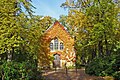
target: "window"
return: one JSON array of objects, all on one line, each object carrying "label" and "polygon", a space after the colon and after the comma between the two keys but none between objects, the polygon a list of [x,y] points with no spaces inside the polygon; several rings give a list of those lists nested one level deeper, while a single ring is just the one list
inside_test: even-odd
[{"label": "window", "polygon": [[55,39],[51,40],[50,45],[51,46],[49,46],[51,51],[63,50],[64,48],[63,42],[59,41],[59,39],[57,38],[53,38]]},{"label": "window", "polygon": [[63,50],[64,46],[63,47],[63,43],[60,43],[60,50]]},{"label": "window", "polygon": [[53,50],[53,43],[51,41],[50,46],[50,50]]},{"label": "window", "polygon": [[57,37],[54,41],[54,44],[55,50],[58,50],[58,41]]}]

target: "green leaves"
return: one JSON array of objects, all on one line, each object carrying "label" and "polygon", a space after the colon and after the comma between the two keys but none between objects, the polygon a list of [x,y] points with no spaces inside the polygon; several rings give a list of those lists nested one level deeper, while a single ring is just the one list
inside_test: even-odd
[{"label": "green leaves", "polygon": [[[50,26],[52,22],[51,17],[48,16],[48,17],[37,16],[32,16],[31,13],[32,13],[31,8],[32,6],[30,2],[25,0],[17,0],[19,1],[13,0],[9,0],[11,1],[6,0],[2,0],[1,2],[0,0],[0,54],[5,54],[9,53],[13,55],[19,53],[17,54],[29,53],[29,55],[33,55],[34,59],[38,58],[36,57],[39,52],[40,46],[40,38],[44,31]],[[22,10],[21,6],[25,6],[23,7],[30,13],[31,17],[27,16]],[[14,57],[13,59],[16,57],[14,56],[12,57]]]},{"label": "green leaves", "polygon": [[[67,17],[66,21],[67,27],[70,33],[74,36],[75,36],[75,48],[77,49],[78,57],[80,57],[80,61],[85,63],[90,60],[94,58],[99,56],[100,55],[102,56],[111,54],[115,53],[119,53],[120,48],[119,50],[120,34],[120,24],[118,18],[119,18],[118,15],[120,10],[118,7],[118,3],[116,3],[112,0],[90,0],[84,1],[80,0],[76,0],[74,4],[75,5],[74,8],[70,8],[68,4],[64,4],[63,6],[68,7],[69,11],[68,17]],[[86,62],[83,61],[86,59],[84,58],[88,58]],[[79,3],[81,5],[76,5]]]},{"label": "green leaves", "polygon": [[[27,80],[31,79],[38,80],[38,72],[36,68],[37,68],[36,64],[35,63],[27,62],[20,62],[22,63],[13,61],[11,62],[4,62],[3,66],[2,67],[2,71],[4,71],[4,79],[8,80],[12,79],[10,80],[14,79],[15,80],[20,80],[24,79]],[[40,76],[39,79],[43,79],[42,78],[40,75],[41,73],[39,73],[39,76]]]},{"label": "green leaves", "polygon": [[86,67],[85,72],[88,74],[98,76],[112,76],[117,79],[119,79],[120,77],[119,76],[120,74],[118,73],[119,71],[119,59],[120,59],[119,55],[111,55],[109,56],[101,57],[93,59]]}]

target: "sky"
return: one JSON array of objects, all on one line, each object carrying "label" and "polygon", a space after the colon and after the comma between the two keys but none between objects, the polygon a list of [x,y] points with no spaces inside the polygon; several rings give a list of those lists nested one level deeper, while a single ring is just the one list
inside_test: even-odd
[{"label": "sky", "polygon": [[59,16],[62,15],[67,15],[68,12],[67,9],[65,9],[60,7],[62,3],[63,3],[67,0],[32,0],[33,7],[34,6],[37,8],[32,10],[35,12],[34,15],[39,15],[46,16],[50,16],[54,18],[59,19]]}]

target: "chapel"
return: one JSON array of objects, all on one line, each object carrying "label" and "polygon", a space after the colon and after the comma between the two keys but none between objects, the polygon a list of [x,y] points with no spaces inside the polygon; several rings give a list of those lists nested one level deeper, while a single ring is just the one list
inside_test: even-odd
[{"label": "chapel", "polygon": [[[43,43],[44,47],[43,48],[45,52],[46,55],[53,58],[52,61],[53,62],[57,62],[57,66],[61,67],[65,67],[64,66],[67,62],[67,66],[71,66],[74,65],[75,61],[75,56],[76,58],[74,47],[74,40],[68,32],[66,28],[61,24],[57,21],[55,22],[54,23],[54,24],[47,29],[44,34],[43,39]],[[56,64],[52,63],[54,64],[51,63],[51,65],[55,66],[54,65]]]}]

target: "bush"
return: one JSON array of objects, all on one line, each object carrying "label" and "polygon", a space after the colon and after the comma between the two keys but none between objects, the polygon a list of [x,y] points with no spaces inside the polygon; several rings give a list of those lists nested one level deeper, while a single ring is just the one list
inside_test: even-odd
[{"label": "bush", "polygon": [[[42,74],[37,71],[37,67],[34,63],[24,62],[20,62],[22,63],[18,62],[10,61],[12,62],[5,62],[3,65],[2,69],[4,73],[4,79],[7,80],[39,80],[41,78],[40,74]],[[36,76],[39,75],[40,77]],[[37,79],[38,77],[39,79]]]},{"label": "bush", "polygon": [[113,76],[115,79],[116,80],[120,80],[120,72],[116,71],[113,75]]},{"label": "bush", "polygon": [[85,71],[86,73],[90,75],[101,76],[113,76],[115,79],[120,80],[120,74],[119,70],[120,66],[120,56],[118,55],[110,55],[112,56],[107,56],[103,58],[96,58],[92,60],[94,61],[92,61],[86,66]]},{"label": "bush", "polygon": [[0,64],[0,80],[2,80],[2,66]]},{"label": "bush", "polygon": [[2,76],[3,72],[2,70],[2,66],[5,60],[0,60],[0,80],[2,80]]},{"label": "bush", "polygon": [[[104,67],[105,68],[106,67],[104,63],[103,62],[102,58],[97,58],[95,59],[91,62],[91,63],[87,65],[85,70],[87,74],[99,76],[100,74],[100,72],[101,74],[103,70],[104,71],[103,68]],[[105,74],[104,73],[103,71],[104,76]]]}]

